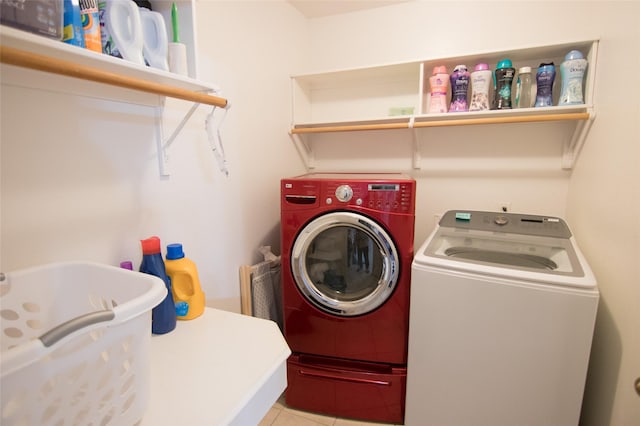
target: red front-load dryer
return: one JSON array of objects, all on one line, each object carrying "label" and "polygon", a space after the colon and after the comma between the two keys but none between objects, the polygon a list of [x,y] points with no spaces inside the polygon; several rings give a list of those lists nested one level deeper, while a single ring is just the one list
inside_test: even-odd
[{"label": "red front-load dryer", "polygon": [[402,174],[356,174],[315,173],[281,180],[281,205],[284,331],[286,339],[293,353],[288,362],[287,404],[294,407],[335,415],[369,420],[401,423],[403,419],[407,353],[410,281],[415,217],[415,181]]}]

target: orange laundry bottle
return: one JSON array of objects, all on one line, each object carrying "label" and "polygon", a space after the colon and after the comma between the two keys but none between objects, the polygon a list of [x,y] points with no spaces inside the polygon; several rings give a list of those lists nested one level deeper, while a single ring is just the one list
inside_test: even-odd
[{"label": "orange laundry bottle", "polygon": [[198,317],[204,312],[205,302],[205,295],[201,288],[197,270],[195,263],[184,255],[182,244],[168,244],[167,249],[165,266],[167,274],[171,279],[172,287],[172,293],[176,308],[176,315],[178,320],[190,320]]}]

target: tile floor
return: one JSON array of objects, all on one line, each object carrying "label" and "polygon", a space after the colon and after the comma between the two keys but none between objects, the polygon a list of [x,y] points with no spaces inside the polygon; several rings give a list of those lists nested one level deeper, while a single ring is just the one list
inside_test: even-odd
[{"label": "tile floor", "polygon": [[367,422],[328,416],[299,410],[287,407],[283,396],[282,395],[265,416],[258,426],[393,426],[386,423]]}]

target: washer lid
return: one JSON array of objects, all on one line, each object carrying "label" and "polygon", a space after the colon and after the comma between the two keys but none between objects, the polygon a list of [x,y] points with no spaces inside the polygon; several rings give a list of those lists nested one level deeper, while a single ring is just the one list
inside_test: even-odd
[{"label": "washer lid", "polygon": [[[595,279],[590,269],[576,245],[567,225],[563,220],[544,222],[538,216],[514,215],[485,212],[471,212],[472,216],[461,215],[460,219],[455,219],[455,212],[448,212],[440,222],[439,226],[424,244],[414,259],[414,266],[427,265],[443,268],[552,284],[557,284],[589,288],[595,287]],[[531,221],[521,221],[522,217]]]},{"label": "washer lid", "polygon": [[572,235],[568,226],[564,220],[557,217],[533,215],[495,212],[451,210],[445,213],[438,224],[442,227],[462,229],[491,231],[505,233],[570,239]]},{"label": "washer lid", "polygon": [[515,234],[499,234],[487,231],[467,230],[452,228],[440,228],[427,248],[425,254],[475,264],[483,264],[512,269],[531,270],[538,272],[567,274],[573,276],[580,276],[584,274],[570,241],[566,239],[526,236]]}]

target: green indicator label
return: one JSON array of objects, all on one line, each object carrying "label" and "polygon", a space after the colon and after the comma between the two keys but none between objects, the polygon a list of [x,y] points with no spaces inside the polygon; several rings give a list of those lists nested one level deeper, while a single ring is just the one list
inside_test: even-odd
[{"label": "green indicator label", "polygon": [[460,212],[456,212],[455,217],[456,221],[457,220],[469,221],[471,218],[471,214],[469,213]]}]

